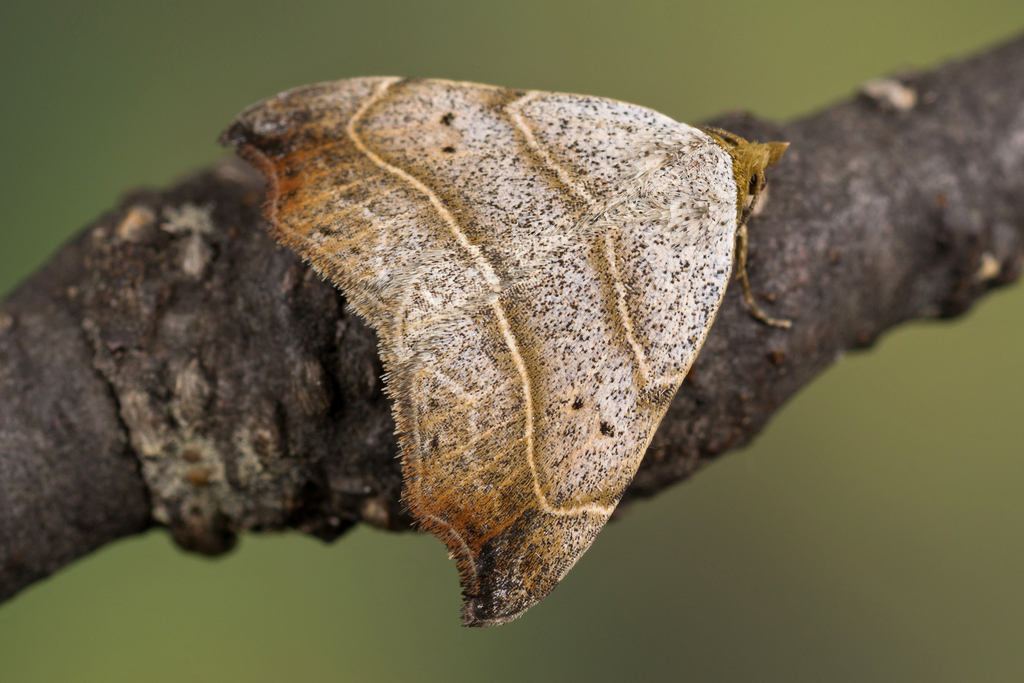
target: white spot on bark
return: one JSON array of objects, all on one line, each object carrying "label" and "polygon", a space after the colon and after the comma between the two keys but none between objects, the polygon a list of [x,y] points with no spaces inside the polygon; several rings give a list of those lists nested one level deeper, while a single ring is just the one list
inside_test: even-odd
[{"label": "white spot on bark", "polygon": [[974,275],[974,279],[978,282],[986,282],[996,278],[1001,274],[1002,268],[997,258],[990,252],[985,252],[981,255],[979,266]]},{"label": "white spot on bark", "polygon": [[171,402],[171,410],[177,422],[183,427],[187,427],[204,415],[211,392],[210,386],[203,373],[198,358],[193,358],[176,373],[174,380],[175,399]]},{"label": "white spot on bark", "polygon": [[142,240],[146,229],[154,224],[156,220],[156,216],[152,209],[144,205],[137,205],[130,207],[114,231],[119,239],[130,242],[138,242]]},{"label": "white spot on bark", "polygon": [[874,101],[883,108],[898,111],[909,111],[916,106],[918,99],[916,91],[895,79],[872,79],[861,85],[861,92],[866,96]]},{"label": "white spot on bark", "polygon": [[191,234],[185,241],[181,254],[181,269],[188,276],[194,279],[199,279],[202,275],[212,257],[212,250],[202,237],[198,234]]},{"label": "white spot on bark", "polygon": [[121,410],[121,416],[129,430],[132,445],[138,455],[145,458],[158,458],[164,455],[164,441],[163,437],[164,427],[160,418],[152,408],[150,398],[146,392],[138,390],[131,390],[120,396]]},{"label": "white spot on bark", "polygon": [[201,206],[190,204],[186,204],[179,207],[168,206],[164,208],[163,213],[164,222],[160,225],[162,229],[172,234],[181,234],[190,232],[201,234],[211,234],[214,229],[214,224],[211,216],[213,208],[213,204],[205,204]]}]

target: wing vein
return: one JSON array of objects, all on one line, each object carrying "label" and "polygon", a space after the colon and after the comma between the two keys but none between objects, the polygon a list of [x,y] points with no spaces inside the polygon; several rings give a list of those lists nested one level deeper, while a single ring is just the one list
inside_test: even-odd
[{"label": "wing vein", "polygon": [[521,107],[542,93],[538,91],[532,91],[506,106],[506,111],[516,127],[521,133],[533,151],[557,176],[560,181],[569,189],[589,204],[592,211],[597,207],[597,202],[591,194],[581,185],[574,180],[570,173],[553,159],[546,148],[537,140],[532,129],[522,115]]}]

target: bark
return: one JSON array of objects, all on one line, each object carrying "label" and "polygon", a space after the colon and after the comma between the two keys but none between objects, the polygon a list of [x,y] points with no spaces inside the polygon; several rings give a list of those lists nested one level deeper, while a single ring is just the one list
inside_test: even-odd
[{"label": "bark", "polygon": [[[0,305],[0,600],[104,543],[161,523],[183,547],[214,555],[230,548],[237,531],[292,527],[331,540],[360,521],[392,529],[409,528],[400,503],[401,477],[394,429],[373,333],[346,309],[344,297],[266,235],[261,212],[263,180],[243,163],[231,161],[165,192],[139,192],[78,236]],[[1024,37],[991,52],[926,74],[902,74],[892,97],[862,95],[803,120],[780,126],[745,115],[731,115],[711,123],[749,138],[792,142],[783,162],[769,171],[770,195],[763,212],[751,221],[750,278],[766,313],[795,321],[791,330],[769,328],[749,318],[737,287],[730,288],[707,342],[651,445],[625,500],[654,494],[756,434],[781,404],[847,349],[869,346],[881,332],[907,319],[958,315],[985,292],[1019,277],[1024,245]]]}]

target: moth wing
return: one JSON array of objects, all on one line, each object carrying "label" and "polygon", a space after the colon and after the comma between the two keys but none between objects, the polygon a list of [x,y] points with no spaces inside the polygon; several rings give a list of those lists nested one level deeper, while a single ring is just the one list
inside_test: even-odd
[{"label": "moth wing", "polygon": [[[646,109],[598,98],[517,91],[441,81],[358,79],[295,90],[247,110],[224,136],[263,169],[270,182],[268,215],[280,240],[295,248],[344,290],[354,308],[378,330],[403,453],[404,499],[421,525],[442,537],[457,560],[466,599],[464,621],[475,626],[508,621],[545,596],[592,542],[628,485],[675,390],[703,340],[729,275],[736,192],[722,194],[712,171],[729,177],[727,157],[704,134]],[[703,204],[696,221],[704,230],[698,241],[682,221],[696,195]]]}]

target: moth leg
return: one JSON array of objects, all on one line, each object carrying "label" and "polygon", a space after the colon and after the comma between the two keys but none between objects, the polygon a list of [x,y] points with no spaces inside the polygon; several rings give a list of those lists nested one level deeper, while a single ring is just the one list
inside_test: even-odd
[{"label": "moth leg", "polygon": [[746,269],[747,260],[748,238],[747,228],[745,222],[737,230],[737,240],[738,278],[742,288],[744,299],[748,305],[750,314],[757,320],[767,325],[782,328],[788,328],[792,327],[792,321],[783,319],[774,319],[767,316],[756,304],[752,295]]}]

